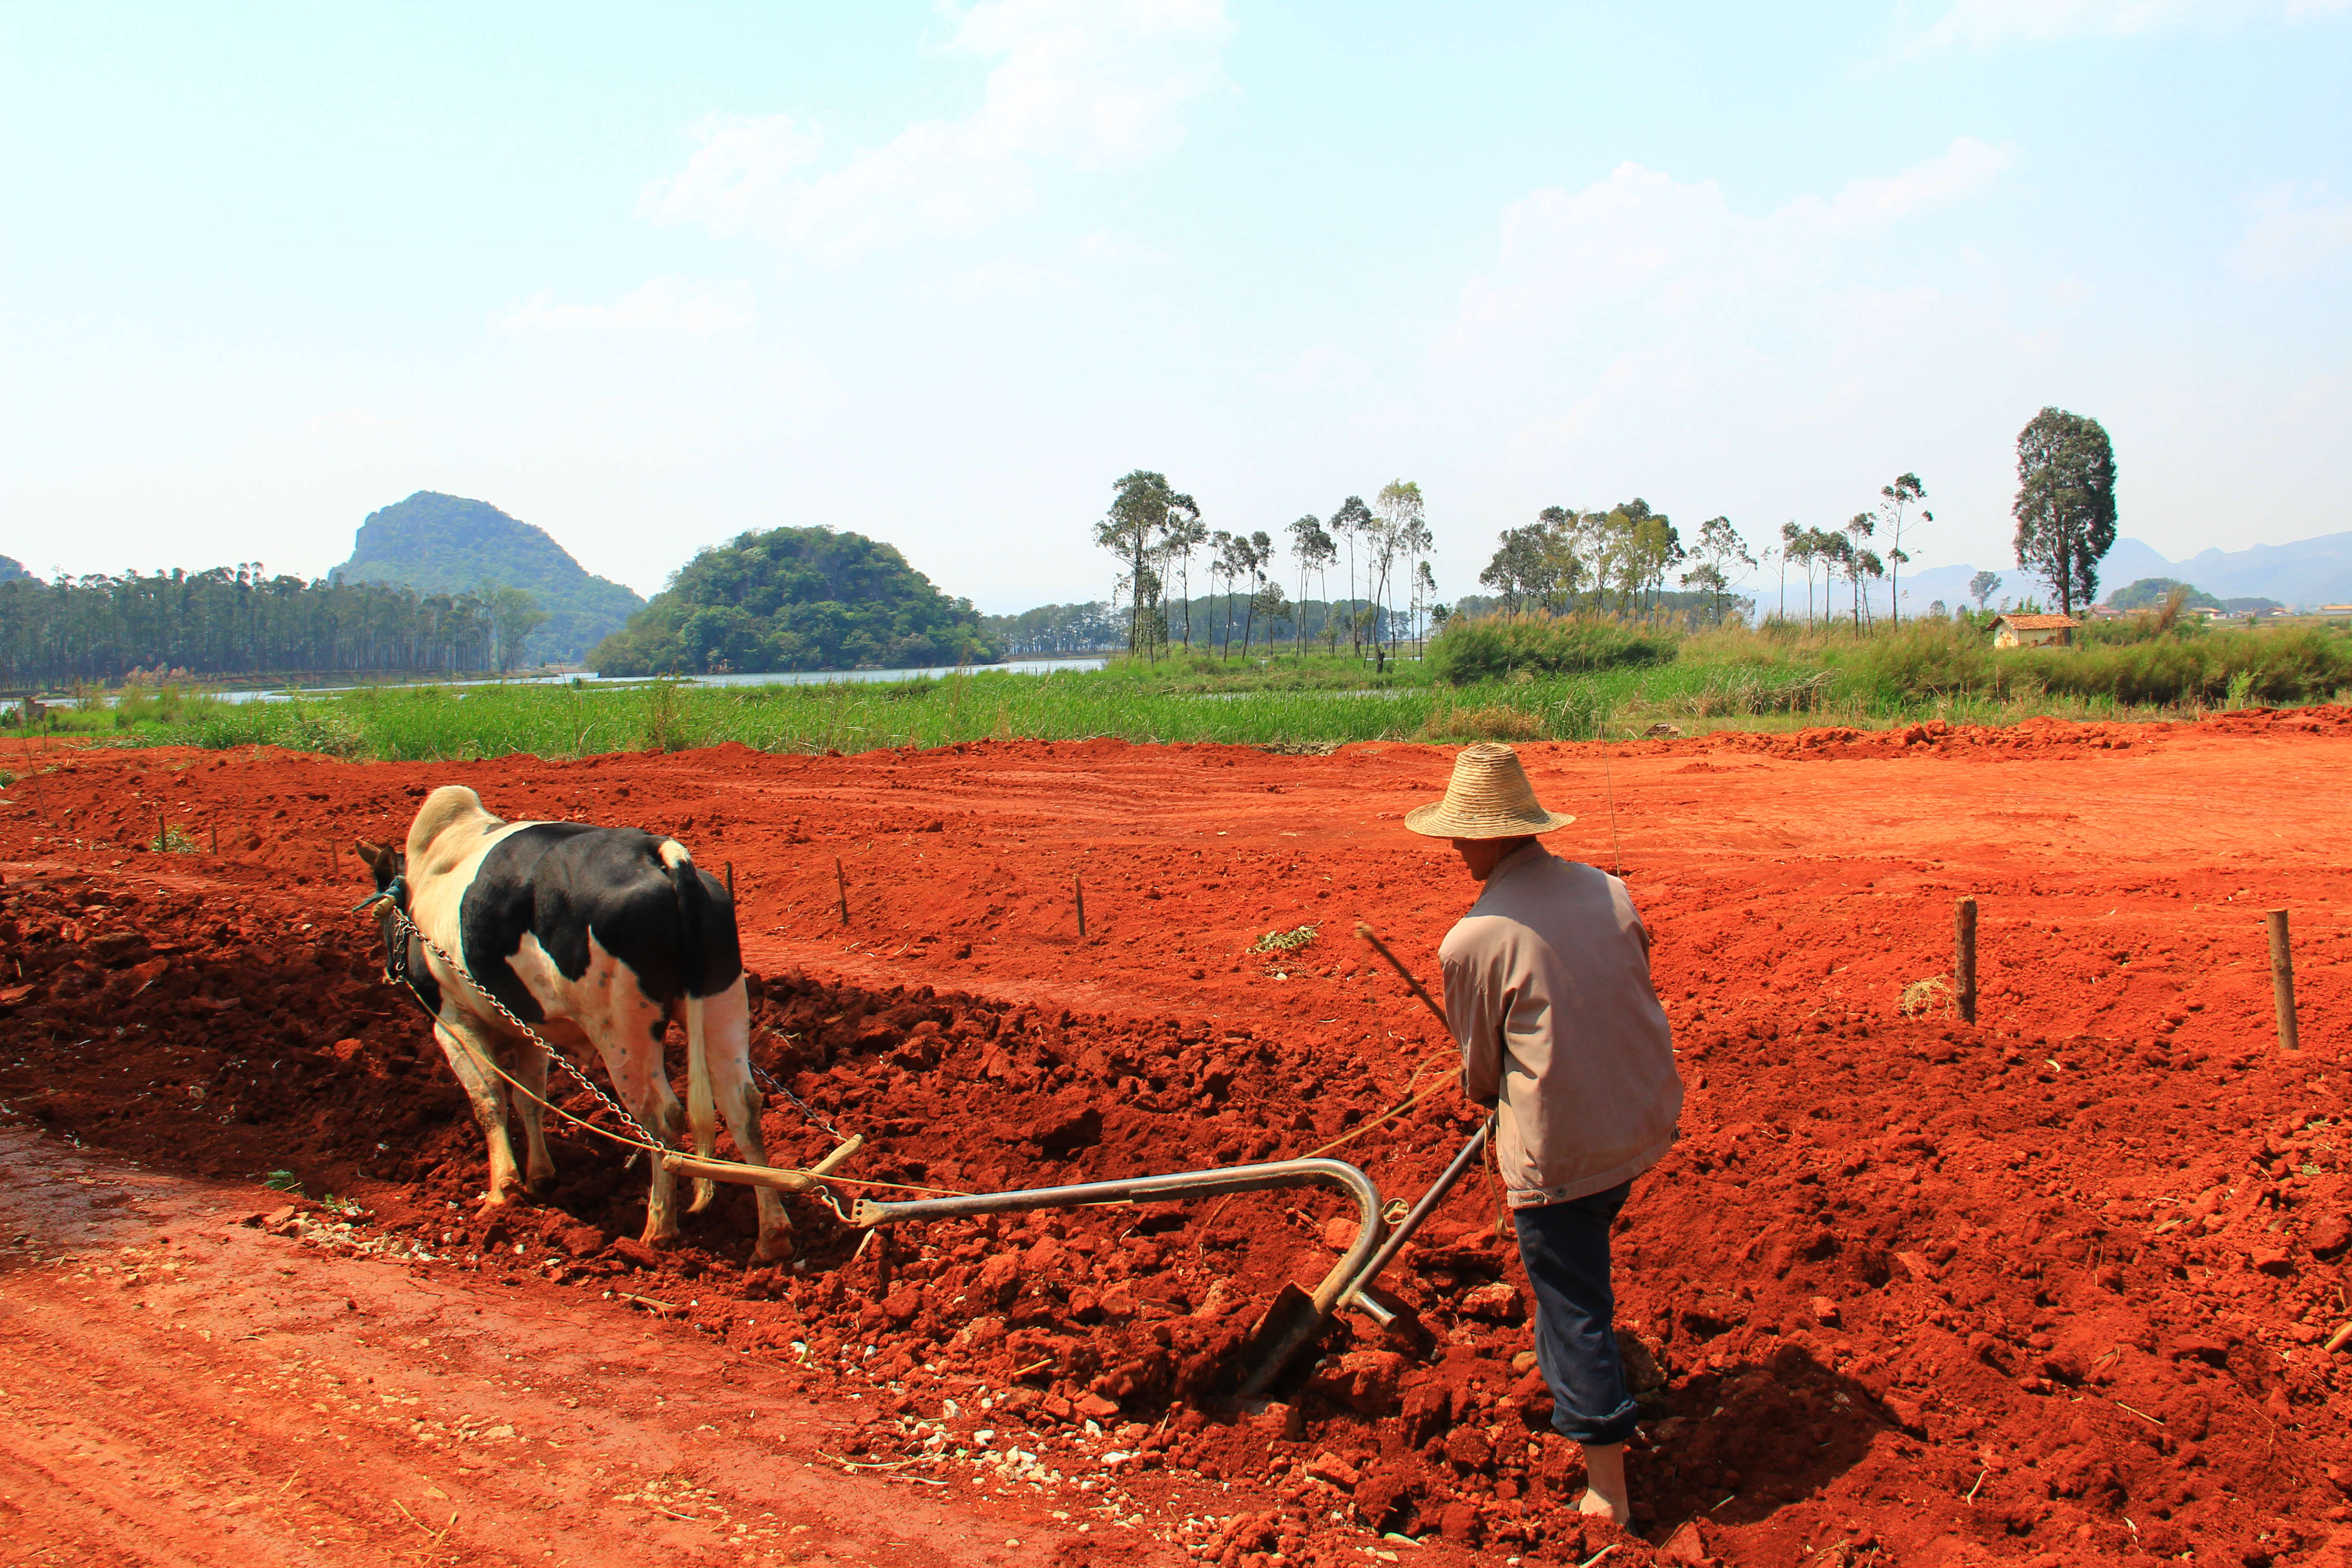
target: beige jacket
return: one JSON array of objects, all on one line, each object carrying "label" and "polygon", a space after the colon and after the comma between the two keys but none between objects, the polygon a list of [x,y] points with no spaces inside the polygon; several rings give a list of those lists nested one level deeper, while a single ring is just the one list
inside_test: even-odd
[{"label": "beige jacket", "polygon": [[1652,984],[1647,937],[1622,881],[1591,867],[1557,858],[1536,843],[1507,856],[1490,874],[1482,895],[1440,945],[1446,1012],[1464,1055],[1464,1091],[1476,1104],[1499,1105],[1498,1157],[1509,1204],[1516,1208],[1559,1202],[1609,1189],[1652,1167],[1673,1144],[1683,1098],[1667,1019]]}]

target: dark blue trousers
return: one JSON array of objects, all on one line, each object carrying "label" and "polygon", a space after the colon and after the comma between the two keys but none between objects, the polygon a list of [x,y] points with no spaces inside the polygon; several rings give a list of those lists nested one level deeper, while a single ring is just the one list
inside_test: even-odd
[{"label": "dark blue trousers", "polygon": [[1554,1398],[1553,1427],[1564,1436],[1583,1444],[1618,1444],[1636,1430],[1636,1407],[1627,1390],[1614,1331],[1610,1237],[1612,1225],[1629,1196],[1630,1181],[1609,1190],[1565,1202],[1512,1210],[1520,1255],[1537,1300],[1536,1347],[1539,1369]]}]

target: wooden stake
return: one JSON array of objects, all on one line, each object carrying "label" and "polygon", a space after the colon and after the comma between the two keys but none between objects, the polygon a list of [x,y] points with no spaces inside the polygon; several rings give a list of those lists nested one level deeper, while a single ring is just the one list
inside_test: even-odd
[{"label": "wooden stake", "polygon": [[1087,936],[1087,931],[1082,877],[1074,873],[1073,883],[1078,936],[1083,939]]},{"label": "wooden stake", "polygon": [[845,927],[849,922],[849,908],[846,895],[845,878],[841,859],[836,855],[835,862],[837,904],[840,924]]},{"label": "wooden stake", "polygon": [[725,879],[727,891],[731,903],[735,899],[735,879],[731,859],[725,862]]},{"label": "wooden stake", "polygon": [[2292,969],[2288,911],[2281,908],[2265,913],[2273,979],[2277,1031],[2282,1050],[2288,1053],[2300,1052]]},{"label": "wooden stake", "polygon": [[210,853],[215,858],[219,856],[218,842],[218,830],[216,822],[210,826]]},{"label": "wooden stake", "polygon": [[1978,905],[1974,897],[1962,897],[1956,903],[1956,947],[1954,969],[1956,999],[1960,1016],[1964,1022],[1972,1024],[1976,1022],[1978,995],[1977,973],[1977,947]]}]

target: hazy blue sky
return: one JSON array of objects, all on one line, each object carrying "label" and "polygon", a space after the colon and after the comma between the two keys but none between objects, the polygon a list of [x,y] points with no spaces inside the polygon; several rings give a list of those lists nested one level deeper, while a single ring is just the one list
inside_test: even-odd
[{"label": "hazy blue sky", "polygon": [[1496,532],[1543,508],[1643,497],[1686,525],[1720,512],[1758,539],[1789,519],[1833,525],[1916,469],[1937,517],[1914,558],[2007,564],[2014,433],[2044,403],[2098,416],[2118,448],[2124,530],[2171,554],[2352,529],[2352,13],[2341,0],[1928,0],[1924,5],[1261,5],[1237,0],[609,6],[0,5],[0,550],[45,573],[261,561],[311,574],[341,559],[365,512],[421,488],[483,498],[548,529],[591,568],[649,592],[697,548],[756,526],[824,523],[891,540],[943,587],[995,610],[1106,594],[1112,567],[1087,539],[1118,473],[1153,467],[1198,497],[1211,527],[1271,530],[1404,476],[1427,492],[1444,596],[1472,590]]}]

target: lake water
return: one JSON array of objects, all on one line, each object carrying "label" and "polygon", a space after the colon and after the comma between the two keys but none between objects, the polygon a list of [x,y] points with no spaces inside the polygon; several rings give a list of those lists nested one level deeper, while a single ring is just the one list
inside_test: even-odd
[{"label": "lake water", "polygon": [[[682,683],[699,687],[901,681],[920,679],[939,679],[958,673],[958,666],[912,668],[740,673],[681,678]],[[481,679],[415,683],[462,689],[501,686],[567,685],[576,679],[584,686],[643,684],[647,677],[604,677],[585,673],[509,678],[505,680]],[[998,664],[961,667],[967,672],[1002,671],[1041,675],[1061,670],[1092,670],[1105,668],[1108,660],[1100,655],[1067,658],[1007,660]],[[297,696],[314,696],[363,689],[355,686],[306,688],[299,691],[282,688],[228,690],[212,694],[226,701],[283,701]]]}]

